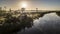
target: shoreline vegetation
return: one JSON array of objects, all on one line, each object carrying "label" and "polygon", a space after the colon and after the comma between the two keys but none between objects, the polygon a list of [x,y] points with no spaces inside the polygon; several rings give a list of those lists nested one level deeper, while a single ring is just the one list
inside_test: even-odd
[{"label": "shoreline vegetation", "polygon": [[[19,9],[18,11],[12,11],[11,9],[8,11],[4,10],[0,10],[0,19],[1,17],[0,22],[0,33],[2,34],[6,34],[4,33],[8,34],[11,33],[9,34],[20,31],[21,29],[25,29],[27,26],[27,28],[31,28],[33,25],[33,19],[37,19],[44,16],[45,14],[52,13],[56,13],[59,17],[60,15],[60,11],[45,11],[47,12],[43,11],[45,12],[41,11],[35,10],[37,12],[24,12],[25,10],[23,7],[22,9],[19,13]],[[22,13],[21,14],[21,12],[22,12]]]}]

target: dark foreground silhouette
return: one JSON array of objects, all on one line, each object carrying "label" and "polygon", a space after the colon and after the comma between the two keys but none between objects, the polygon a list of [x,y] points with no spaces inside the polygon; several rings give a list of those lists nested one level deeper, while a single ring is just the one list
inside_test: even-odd
[{"label": "dark foreground silhouette", "polygon": [[33,23],[33,19],[29,17],[25,16],[27,15],[22,16],[22,15],[18,17],[12,17],[12,15],[8,13],[7,14],[4,18],[5,18],[3,25],[0,26],[0,34],[10,34],[15,33],[21,30],[21,29],[25,29],[27,27],[28,28],[32,27]]},{"label": "dark foreground silhouette", "polygon": [[[27,17],[27,15],[24,14],[24,15],[23,14],[17,17],[13,17],[12,14],[8,13],[7,14],[4,14],[5,16],[3,18],[5,18],[4,21],[2,21],[0,20],[0,23],[4,23],[2,25],[0,24],[1,26],[0,26],[0,34],[13,34],[13,33],[16,33],[20,31],[23,29],[24,31],[27,26],[27,28],[31,28],[33,26],[33,19],[31,17]],[[57,33],[60,33],[60,22],[59,22],[60,20],[57,20],[58,22],[56,22],[55,23],[52,21],[51,24],[49,22],[48,23],[46,23],[45,24],[41,26],[41,24],[40,24],[40,30],[39,29],[35,29],[35,27],[33,27],[33,29],[30,29],[27,33],[30,33],[31,34],[31,32],[35,32],[34,34],[57,34]],[[38,17],[43,17],[44,15],[48,13],[52,13],[52,12],[44,12],[44,13],[40,13],[41,15],[39,15]],[[60,12],[56,12],[57,15],[60,16]],[[44,21],[47,22],[47,21]],[[44,26],[44,27],[41,27]],[[0,15],[0,16],[2,16]],[[51,25],[53,25],[51,26]],[[52,27],[52,26],[54,26]],[[34,30],[32,31],[32,30]],[[47,19],[47,18],[46,18]],[[44,22],[43,22],[44,23]],[[24,32],[23,32],[24,33]],[[37,32],[37,33],[36,32]],[[40,32],[40,33],[39,33]]]}]

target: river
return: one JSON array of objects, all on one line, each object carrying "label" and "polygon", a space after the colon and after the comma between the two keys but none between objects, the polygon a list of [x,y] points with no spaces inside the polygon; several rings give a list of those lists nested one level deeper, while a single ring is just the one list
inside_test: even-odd
[{"label": "river", "polygon": [[[17,34],[42,34],[41,31],[46,30],[50,28],[55,29],[55,28],[59,29],[60,27],[60,17],[58,16],[54,13],[51,13],[47,14],[40,18],[39,19],[35,19],[34,22],[34,26],[33,24],[32,28],[27,29],[26,27],[25,32],[23,29],[21,32],[17,32]],[[58,24],[58,25],[57,26],[57,24]]]}]

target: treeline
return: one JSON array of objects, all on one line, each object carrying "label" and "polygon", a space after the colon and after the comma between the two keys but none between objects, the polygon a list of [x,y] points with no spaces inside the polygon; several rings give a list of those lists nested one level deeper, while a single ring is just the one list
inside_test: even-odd
[{"label": "treeline", "polygon": [[[21,14],[21,15],[17,17],[13,17],[11,13],[8,12],[7,14],[6,11],[0,10],[0,19],[1,17],[0,22],[0,34],[11,34],[17,32],[22,30],[20,29],[24,29],[25,31],[26,26],[28,28],[32,27],[33,23],[33,19],[29,17],[28,18],[26,14]],[[24,16],[23,17],[23,15],[24,15]],[[3,20],[3,18],[4,18],[4,19]]]}]

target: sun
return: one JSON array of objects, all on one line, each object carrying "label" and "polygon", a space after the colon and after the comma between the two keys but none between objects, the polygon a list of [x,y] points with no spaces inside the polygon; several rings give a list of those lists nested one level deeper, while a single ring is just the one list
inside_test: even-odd
[{"label": "sun", "polygon": [[20,2],[19,5],[20,8],[27,8],[27,2]]},{"label": "sun", "polygon": [[27,4],[26,3],[22,3],[22,7],[21,5],[22,8],[27,8]]}]

